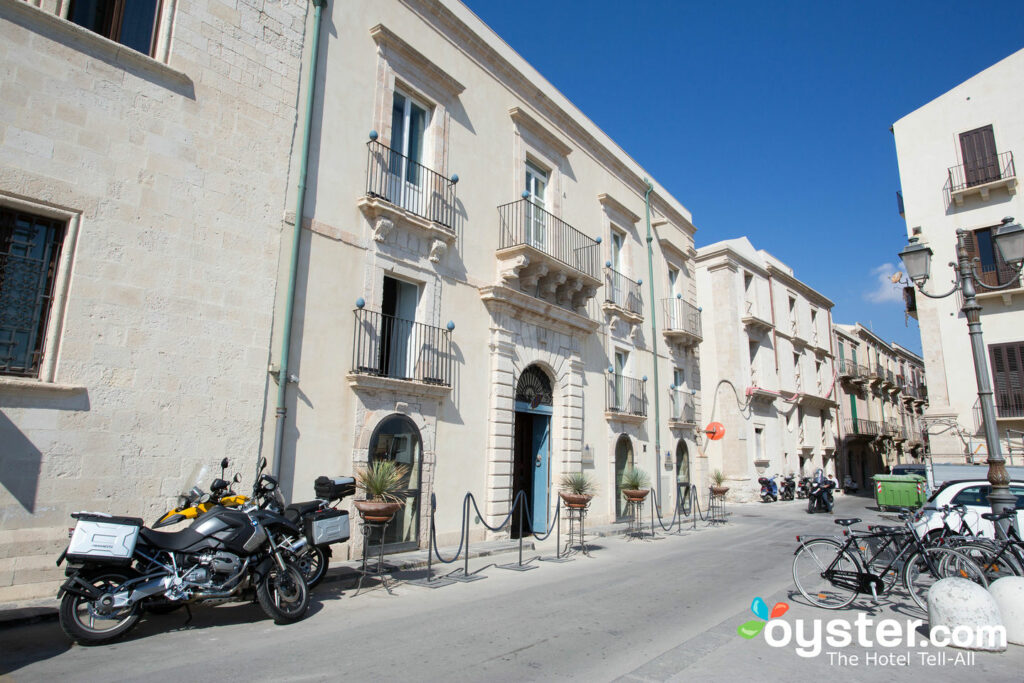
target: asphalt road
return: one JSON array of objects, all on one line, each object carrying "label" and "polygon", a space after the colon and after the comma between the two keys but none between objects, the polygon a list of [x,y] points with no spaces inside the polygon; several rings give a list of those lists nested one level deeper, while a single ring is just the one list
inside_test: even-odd
[{"label": "asphalt road", "polygon": [[[736,634],[738,625],[755,618],[749,609],[754,596],[791,605],[785,621],[841,618],[851,622],[862,612],[874,618],[927,618],[899,594],[875,604],[864,598],[840,613],[804,605],[792,586],[791,565],[796,533],[836,532],[829,515],[806,515],[800,502],[732,506],[728,525],[652,540],[598,539],[590,555],[564,564],[540,563],[535,571],[513,572],[492,565],[515,560],[513,555],[476,559],[470,569],[482,568],[484,580],[434,589],[399,584],[391,595],[377,586],[357,594],[348,581],[327,583],[316,589],[309,617],[296,625],[276,626],[253,604],[194,609],[194,619],[186,625],[184,613],[147,617],[121,641],[102,647],[72,646],[54,621],[0,629],[0,679],[20,681],[57,680],[109,681],[151,679],[186,681],[208,676],[215,680],[469,680],[504,681],[586,679],[591,681],[630,680],[783,681],[816,680],[961,680],[1020,681],[1024,676],[1024,648],[1013,646],[1003,654],[978,653],[973,660],[954,663],[957,650],[946,648],[946,661],[926,663],[921,656],[939,651],[934,647],[866,648],[851,644],[838,654],[862,656],[856,665],[823,651],[815,657],[799,657],[794,646],[770,647],[763,636],[747,640]],[[848,498],[839,500],[836,514],[878,521],[865,499]]]}]

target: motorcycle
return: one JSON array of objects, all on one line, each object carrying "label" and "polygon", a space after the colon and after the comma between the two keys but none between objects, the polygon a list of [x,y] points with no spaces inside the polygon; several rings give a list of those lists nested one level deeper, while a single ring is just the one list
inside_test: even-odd
[{"label": "motorcycle", "polygon": [[[60,625],[67,635],[81,644],[97,644],[116,639],[134,626],[145,608],[157,612],[169,611],[180,605],[208,605],[255,599],[276,624],[287,624],[304,618],[309,606],[309,590],[301,571],[288,560],[306,542],[295,525],[285,517],[250,501],[238,508],[216,506],[178,532],[161,532],[145,527],[141,519],[86,512],[72,514],[77,521],[68,546],[57,560],[58,567],[67,559],[66,580],[58,591]],[[262,473],[253,485],[252,500],[263,503],[279,495],[277,479]]]},{"label": "motorcycle", "polygon": [[765,477],[760,477],[757,482],[761,484],[760,495],[762,501],[766,503],[769,502],[773,502],[778,500],[778,488],[775,479],[778,476],[769,478]]},{"label": "motorcycle", "polygon": [[792,501],[795,497],[796,487],[795,478],[792,474],[785,477],[781,486],[780,495],[781,500],[787,500]]},{"label": "motorcycle", "polygon": [[[231,490],[231,484],[223,478],[229,464],[229,459],[225,457],[220,464],[222,475],[211,483],[209,496],[204,495],[202,487],[208,476],[206,464],[197,465],[186,479],[186,489],[178,496],[177,506],[152,524],[151,529],[158,529],[201,516],[217,505],[225,507],[238,507],[246,503],[248,498]],[[236,474],[232,481],[237,484],[240,480],[240,475]]]},{"label": "motorcycle", "polygon": [[798,499],[805,499],[809,497],[811,481],[810,477],[801,477],[798,484],[796,495]]},{"label": "motorcycle", "polygon": [[833,491],[836,485],[835,481],[830,479],[816,479],[811,482],[808,498],[808,507],[807,512],[812,513],[819,511],[831,513],[833,510]]}]

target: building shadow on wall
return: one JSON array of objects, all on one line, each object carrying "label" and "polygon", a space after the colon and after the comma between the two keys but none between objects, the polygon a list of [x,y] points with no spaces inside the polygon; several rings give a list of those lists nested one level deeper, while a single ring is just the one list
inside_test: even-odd
[{"label": "building shadow on wall", "polygon": [[[42,451],[10,418],[5,412],[0,411],[0,483],[19,503],[27,512],[34,513],[43,456]],[[35,397],[24,397],[16,407],[43,410],[89,410],[88,394],[84,393],[55,400],[42,399]]]}]

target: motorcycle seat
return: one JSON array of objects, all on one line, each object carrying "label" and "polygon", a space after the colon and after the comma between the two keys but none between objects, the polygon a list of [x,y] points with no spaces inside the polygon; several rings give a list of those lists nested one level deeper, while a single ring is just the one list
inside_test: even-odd
[{"label": "motorcycle seat", "polygon": [[834,520],[834,523],[841,526],[847,527],[857,523],[861,522],[862,520],[858,518],[847,518],[843,519],[838,519]]},{"label": "motorcycle seat", "polygon": [[287,506],[285,513],[285,517],[291,521],[296,522],[306,515],[316,511],[321,505],[321,501],[308,501],[306,502],[294,503]]},{"label": "motorcycle seat", "polygon": [[162,549],[174,551],[185,551],[207,537],[189,528],[172,532],[162,532],[143,527],[140,532],[140,536],[149,543]]}]

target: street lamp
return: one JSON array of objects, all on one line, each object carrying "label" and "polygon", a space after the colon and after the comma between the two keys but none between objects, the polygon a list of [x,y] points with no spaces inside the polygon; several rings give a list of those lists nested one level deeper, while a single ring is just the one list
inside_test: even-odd
[{"label": "street lamp", "polygon": [[[993,236],[993,242],[1004,262],[1016,271],[1016,276],[1003,285],[991,286],[982,282],[973,262],[968,256],[965,242],[968,232],[957,228],[957,261],[948,263],[953,268],[955,277],[952,289],[943,294],[933,295],[924,291],[924,285],[929,278],[932,250],[913,239],[899,255],[910,279],[921,293],[928,298],[941,299],[961,290],[963,297],[962,311],[967,319],[988,454],[988,480],[991,486],[989,499],[993,512],[1012,511],[1016,506],[1016,497],[1008,490],[1009,478],[1000,446],[985,348],[982,338],[980,318],[981,307],[976,300],[976,287],[991,290],[1005,289],[1017,285],[1024,261],[1024,227],[1014,223],[1012,216],[1003,219]],[[1005,519],[1000,525],[1005,529],[1007,524]]]}]

